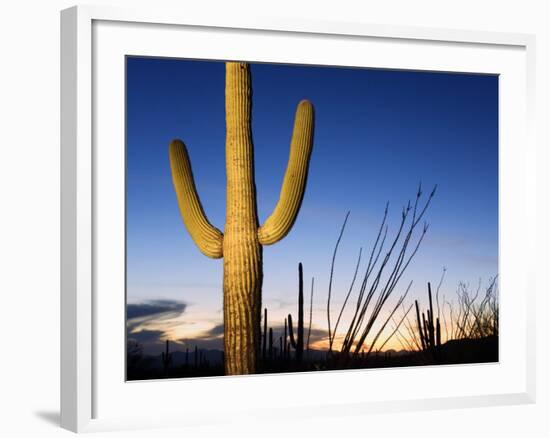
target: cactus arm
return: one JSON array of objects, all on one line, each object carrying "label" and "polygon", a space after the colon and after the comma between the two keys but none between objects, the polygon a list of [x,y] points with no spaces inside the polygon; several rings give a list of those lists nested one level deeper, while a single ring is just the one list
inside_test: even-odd
[{"label": "cactus arm", "polygon": [[264,245],[274,244],[286,236],[292,227],[299,211],[304,194],[307,180],[307,175],[313,142],[314,122],[314,110],[312,105],[308,100],[303,100],[298,104],[291,143],[289,159],[280,194],[279,200],[272,214],[258,230],[258,238],[260,243]]},{"label": "cactus arm", "polygon": [[174,140],[170,143],[169,150],[170,163],[173,183],[177,197],[181,215],[184,223],[188,231],[195,243],[203,254],[212,258],[221,258],[223,255],[223,235],[220,230],[211,225],[205,214],[196,189],[193,176],[190,162],[187,150],[183,142],[179,140]]}]

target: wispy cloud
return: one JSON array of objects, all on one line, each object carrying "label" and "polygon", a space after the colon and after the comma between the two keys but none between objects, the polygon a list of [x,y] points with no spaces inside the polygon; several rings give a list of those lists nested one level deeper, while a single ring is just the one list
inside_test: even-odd
[{"label": "wispy cloud", "polygon": [[128,338],[136,341],[142,344],[146,350],[153,350],[158,348],[166,337],[169,329],[182,323],[173,320],[179,317],[186,311],[188,304],[182,301],[163,299],[157,299],[136,303],[131,303],[127,304],[127,328]]},{"label": "wispy cloud", "polygon": [[129,331],[134,331],[137,327],[146,325],[150,322],[158,322],[167,321],[178,317],[185,312],[188,304],[182,301],[163,299],[155,299],[137,303],[131,303],[127,304],[127,326]]},{"label": "wispy cloud", "polygon": [[130,334],[128,338],[138,342],[144,345],[147,345],[159,343],[161,338],[164,334],[164,331],[160,330],[148,330],[144,329]]}]

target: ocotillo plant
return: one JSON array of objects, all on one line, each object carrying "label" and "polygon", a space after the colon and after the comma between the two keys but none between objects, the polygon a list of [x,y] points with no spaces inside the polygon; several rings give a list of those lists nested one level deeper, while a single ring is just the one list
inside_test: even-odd
[{"label": "ocotillo plant", "polygon": [[290,339],[291,346],[295,349],[296,353],[295,354],[296,360],[298,363],[302,361],[304,345],[304,334],[303,311],[303,270],[302,265],[303,264],[299,263],[299,283],[298,306],[298,316],[297,337],[295,340],[291,313],[288,316],[288,323]]},{"label": "ocotillo plant", "polygon": [[168,371],[168,367],[169,369],[172,359],[172,353],[169,352],[169,340],[166,340],[165,347],[165,352],[161,352],[161,356],[163,367],[163,368],[165,375]]},{"label": "ocotillo plant", "polygon": [[[481,280],[475,293],[470,293],[468,284],[460,282],[457,290],[458,308],[455,317],[455,323],[451,335],[458,339],[477,339],[489,336],[498,336],[498,294],[497,277],[489,280],[489,285],[486,287],[485,292],[481,292]],[[451,321],[453,321],[453,310],[449,303]]]},{"label": "ocotillo plant", "polygon": [[226,217],[224,233],[212,225],[206,217],[195,186],[187,149],[181,140],[172,140],[169,148],[172,177],[183,222],[198,248],[207,256],[213,258],[224,258],[223,288],[224,292],[224,328],[225,374],[246,374],[256,372],[260,349],[261,290],[263,277],[262,264],[262,246],[276,243],[288,234],[296,219],[304,195],[313,140],[314,110],[310,101],[303,100],[298,104],[290,149],[289,159],[277,205],[263,225],[259,226],[257,211],[254,172],[253,147],[251,131],[251,78],[248,63],[228,62],[226,68],[225,100],[226,118]]},{"label": "ocotillo plant", "polygon": [[[392,307],[385,306],[389,299],[394,293],[401,279],[417,252],[428,230],[428,224],[424,223],[420,232],[415,233],[435,194],[437,186],[436,185],[422,205],[422,189],[420,184],[414,202],[409,201],[403,209],[397,229],[391,238],[388,232],[387,218],[389,209],[387,203],[376,238],[370,252],[366,269],[359,287],[351,319],[342,342],[334,358],[339,364],[347,362],[351,354],[356,360],[363,348],[367,346],[366,360],[375,349],[376,343],[395,314],[402,305],[412,285],[411,281]],[[331,324],[331,300],[333,275],[338,248],[349,216],[349,211],[345,218],[334,248],[330,271],[327,301],[327,315],[329,342],[328,357],[331,357],[339,323],[354,289],[360,265],[362,253],[360,249],[354,274],[334,327]],[[415,234],[419,234],[415,241]]]},{"label": "ocotillo plant", "polygon": [[439,348],[441,345],[441,330],[439,317],[436,318],[434,323],[434,318],[432,296],[431,285],[428,281],[429,309],[427,312],[427,317],[422,311],[422,321],[420,318],[420,312],[418,302],[419,301],[415,300],[417,323],[418,331],[423,351],[429,352],[434,360],[437,361],[439,357]]}]

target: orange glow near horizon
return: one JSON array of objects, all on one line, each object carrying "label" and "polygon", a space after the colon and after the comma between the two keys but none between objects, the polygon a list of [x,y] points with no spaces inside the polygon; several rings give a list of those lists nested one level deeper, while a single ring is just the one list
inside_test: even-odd
[{"label": "orange glow near horizon", "polygon": [[[136,333],[142,330],[156,330],[164,332],[159,341],[169,340],[177,345],[193,345],[193,340],[202,339],[210,335],[210,339],[222,339],[222,335],[212,335],[212,330],[222,323],[221,312],[193,312],[192,319],[186,315],[182,315],[169,319],[146,321],[136,325],[132,332]],[[411,351],[417,349],[413,336],[417,336],[417,328],[416,317],[412,309],[395,334],[389,338],[403,314],[393,317],[381,333],[372,351]],[[329,350],[328,331],[326,327],[312,324],[312,332],[318,333],[315,340],[313,335],[309,347],[316,350]],[[447,341],[451,330],[449,314],[441,313],[441,332],[442,344]],[[332,350],[339,351],[346,334],[348,327],[341,323],[333,342]],[[362,347],[360,352],[368,352],[374,337],[378,331],[380,326],[375,325]],[[284,321],[285,312],[279,310],[269,321]],[[314,320],[321,321],[326,317],[325,312],[317,311],[314,315]],[[308,318],[306,314],[304,324],[304,338],[306,343],[308,332]],[[283,334],[277,331],[274,344],[278,349],[278,337]],[[282,323],[274,329],[281,330]],[[384,316],[380,315],[380,320],[385,320]]]}]

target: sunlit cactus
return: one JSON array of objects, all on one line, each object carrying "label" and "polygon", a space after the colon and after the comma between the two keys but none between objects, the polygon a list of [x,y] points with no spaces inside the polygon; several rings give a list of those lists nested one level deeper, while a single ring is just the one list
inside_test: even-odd
[{"label": "sunlit cactus", "polygon": [[304,100],[298,104],[291,142],[289,159],[283,182],[279,200],[273,212],[261,227],[258,222],[254,174],[253,146],[251,131],[251,78],[248,63],[228,62],[226,66],[225,102],[226,114],[226,217],[224,233],[212,225],[206,217],[195,186],[189,156],[182,140],[172,140],[169,149],[172,178],[184,224],[201,252],[211,258],[224,258],[224,328],[225,374],[246,374],[256,372],[260,355],[261,329],[261,290],[263,278],[262,261],[262,245],[274,244],[288,234],[296,219],[304,195],[313,140],[314,111],[311,102]]}]

